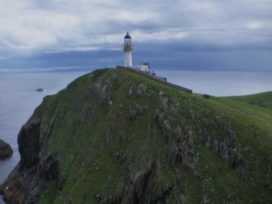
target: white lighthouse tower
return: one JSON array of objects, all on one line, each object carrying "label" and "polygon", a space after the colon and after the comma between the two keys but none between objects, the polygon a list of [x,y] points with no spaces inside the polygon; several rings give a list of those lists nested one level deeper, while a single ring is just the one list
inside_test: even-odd
[{"label": "white lighthouse tower", "polygon": [[131,37],[127,31],[126,37],[125,35],[124,40],[123,50],[125,54],[124,59],[124,66],[127,67],[132,67],[133,63],[132,65],[132,55],[133,45],[132,47]]}]

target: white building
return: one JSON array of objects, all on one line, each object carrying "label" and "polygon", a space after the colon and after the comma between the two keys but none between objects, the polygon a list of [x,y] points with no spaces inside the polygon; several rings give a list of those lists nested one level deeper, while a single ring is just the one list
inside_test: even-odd
[{"label": "white building", "polygon": [[123,50],[125,54],[124,59],[124,66],[127,67],[131,67],[133,66],[132,61],[132,52],[133,48],[131,40],[131,37],[127,31],[126,37],[125,35],[124,40]]},{"label": "white building", "polygon": [[150,72],[150,67],[149,63],[143,63],[141,64],[136,66],[136,70],[137,69],[144,72]]},{"label": "white building", "polygon": [[124,54],[124,67],[134,68],[135,69],[149,74],[153,74],[153,72],[151,71],[149,63],[143,63],[139,65],[133,65],[132,60],[132,52],[133,50],[132,39],[128,32],[127,33],[124,38],[123,50]]}]

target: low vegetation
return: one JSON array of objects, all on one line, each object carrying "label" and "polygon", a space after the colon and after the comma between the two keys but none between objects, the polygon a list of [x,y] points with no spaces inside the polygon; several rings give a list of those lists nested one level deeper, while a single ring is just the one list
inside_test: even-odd
[{"label": "low vegetation", "polygon": [[[12,192],[16,192],[20,200],[37,201],[44,203],[179,203],[269,203],[272,199],[272,113],[271,92],[253,96],[224,98],[208,97],[185,93],[139,74],[123,70],[103,69],[83,76],[71,83],[67,88],[56,95],[45,98],[32,117],[24,127],[19,136],[22,159],[30,158],[33,163],[21,162],[7,181],[1,186],[7,201]],[[40,148],[33,148],[31,153],[23,147],[25,139],[39,141]],[[34,181],[31,185],[22,179],[18,181],[15,176],[17,171],[22,175],[32,171],[29,177]],[[9,190],[3,190],[9,184]],[[28,134],[35,130],[36,134]]]}]

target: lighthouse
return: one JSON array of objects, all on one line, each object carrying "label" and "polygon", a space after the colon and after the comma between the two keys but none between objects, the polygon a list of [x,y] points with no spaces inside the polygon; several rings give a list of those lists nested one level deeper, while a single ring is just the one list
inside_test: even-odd
[{"label": "lighthouse", "polygon": [[132,52],[133,48],[131,40],[131,37],[128,32],[127,33],[124,38],[124,42],[123,49],[125,55],[124,58],[124,66],[127,67],[132,67],[133,63],[132,65]]}]

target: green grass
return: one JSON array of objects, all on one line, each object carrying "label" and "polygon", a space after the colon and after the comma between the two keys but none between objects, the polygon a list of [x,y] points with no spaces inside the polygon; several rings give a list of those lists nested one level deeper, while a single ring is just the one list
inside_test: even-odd
[{"label": "green grass", "polygon": [[[169,198],[169,203],[178,203],[184,194],[188,203],[200,203],[205,193],[212,203],[231,202],[229,203],[258,202],[263,203],[271,199],[270,191],[271,185],[267,188],[267,180],[271,179],[272,151],[272,126],[271,93],[266,93],[254,96],[225,98],[212,98],[208,100],[196,95],[191,95],[136,73],[128,71],[106,69],[96,71],[81,77],[70,84],[67,89],[54,96],[47,97],[41,108],[41,116],[44,123],[52,128],[48,143],[48,149],[49,153],[59,152],[61,164],[61,176],[66,180],[61,191],[56,188],[54,182],[50,182],[41,197],[41,203],[97,203],[97,197],[110,198],[121,192],[127,181],[127,176],[132,176],[146,167],[149,160],[157,161],[159,168],[157,176],[151,180],[156,184],[147,196],[151,196],[152,191],[156,191],[172,185],[175,192]],[[204,144],[199,129],[204,130],[216,141],[223,142],[228,138],[228,132],[223,129],[227,125],[236,135],[236,147],[246,162],[247,168],[231,168],[229,160],[218,155],[208,149]],[[155,114],[157,110],[164,113],[164,117],[168,120],[173,130],[181,126],[182,133],[179,139],[173,132],[168,138],[164,136],[155,119]],[[192,156],[185,154],[184,161],[190,164],[193,170],[183,165],[179,166],[173,162],[173,155],[170,150],[175,143],[185,145],[183,150],[188,149],[193,152]],[[147,108],[146,113],[140,115],[133,121],[129,119],[129,108],[132,104]],[[148,89],[145,96],[127,95],[131,87],[136,88],[143,83]],[[167,105],[162,105],[162,97],[167,98]],[[125,157],[125,162],[120,162],[120,157]],[[159,96],[162,91],[164,96]]]},{"label": "green grass", "polygon": [[236,100],[252,104],[253,105],[269,109],[272,109],[272,92],[267,92],[263,93],[252,95],[243,96],[231,97],[229,98]]},{"label": "green grass", "polygon": [[46,189],[42,195],[40,200],[42,201],[39,203],[43,204],[50,203],[54,202],[56,195],[57,189],[57,185],[55,181],[52,181],[48,183],[47,182]]}]

